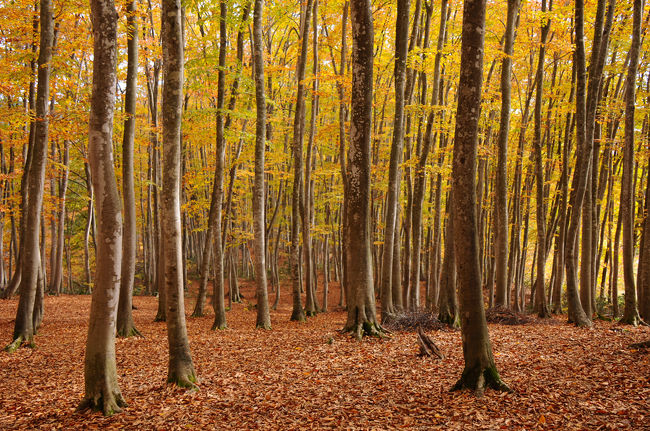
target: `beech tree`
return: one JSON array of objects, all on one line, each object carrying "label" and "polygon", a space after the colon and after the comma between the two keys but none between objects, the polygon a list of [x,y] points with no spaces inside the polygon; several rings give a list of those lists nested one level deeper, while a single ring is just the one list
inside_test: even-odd
[{"label": "beech tree", "polygon": [[40,0],[40,41],[38,59],[38,79],[35,103],[35,115],[31,156],[23,201],[25,225],[21,246],[22,252],[19,289],[20,295],[13,333],[13,340],[5,349],[11,353],[23,344],[32,345],[34,336],[40,322],[34,315],[35,307],[41,262],[40,240],[45,174],[47,159],[49,124],[49,114],[50,74],[54,35],[53,8],[51,0]]},{"label": "beech tree", "polygon": [[166,317],[169,351],[168,382],[184,387],[195,388],[196,378],[187,335],[185,316],[181,228],[180,197],[181,146],[181,124],[183,93],[184,47],[181,5],[180,0],[162,0],[162,22],[163,71],[164,81],[162,94],[163,98],[163,147],[162,230],[162,237],[164,257],[164,286],[166,293]]},{"label": "beech tree", "polygon": [[346,175],[348,183],[345,192],[347,225],[345,235],[348,249],[347,260],[349,290],[347,300],[347,321],[343,329],[360,339],[365,335],[381,335],[383,331],[376,318],[372,265],[370,227],[370,192],[372,100],[373,88],[373,49],[374,33],[370,0],[353,0],[350,2],[353,40],[352,93],[350,135],[350,143]]},{"label": "beech tree", "polygon": [[266,251],[265,240],[265,189],[264,178],[266,131],[266,106],[264,80],[264,61],[262,37],[263,0],[255,0],[254,5],[253,32],[253,59],[256,107],[255,170],[255,175],[253,195],[253,213],[255,237],[255,258],[257,313],[256,328],[271,329],[271,325],[268,302],[267,282],[265,256]]},{"label": "beech tree", "polygon": [[117,188],[113,160],[112,139],[116,84],[117,46],[117,14],[113,0],[92,0],[91,5],[94,41],[93,58],[93,89],[90,108],[88,150],[97,219],[97,248],[95,278],[95,286],[92,297],[84,366],[85,394],[79,408],[101,409],[106,416],[116,413],[126,406],[118,384],[115,350],[116,315],[119,298],[122,255],[122,224],[121,203]]},{"label": "beech tree", "polygon": [[462,42],[461,47],[461,71],[458,84],[459,93],[454,142],[452,180],[453,178],[453,199],[454,241],[460,304],[462,339],[465,367],[461,377],[452,389],[468,388],[476,391],[480,396],[487,386],[497,390],[509,390],[500,378],[494,362],[485,316],[479,260],[476,208],[476,165],[478,138],[478,130],[483,72],[483,63],[485,28],[485,0],[465,0],[463,10]]},{"label": "beech tree", "polygon": [[128,39],[127,46],[128,53],[125,98],[125,111],[126,117],[124,123],[122,172],[124,208],[124,218],[120,294],[117,318],[117,334],[121,337],[128,337],[134,335],[141,335],[134,324],[132,313],[132,301],[136,258],[137,226],[135,202],[134,177],[134,151],[138,58],[138,41],[137,8],[135,0],[129,0],[127,4],[127,35]]}]

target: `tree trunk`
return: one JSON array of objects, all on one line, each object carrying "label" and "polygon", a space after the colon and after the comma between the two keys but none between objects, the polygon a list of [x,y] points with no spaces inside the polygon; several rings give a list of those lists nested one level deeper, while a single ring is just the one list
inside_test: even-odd
[{"label": "tree trunk", "polygon": [[476,211],[476,164],[478,137],[478,122],[480,113],[485,25],[485,0],[466,0],[464,4],[463,17],[461,53],[461,64],[458,91],[458,105],[456,117],[455,140],[452,174],[453,182],[453,193],[454,245],[457,258],[457,266],[460,301],[463,350],[465,367],[461,377],[452,389],[457,390],[467,388],[474,390],[481,396],[486,386],[499,390],[510,390],[501,380],[497,371],[492,352],[485,315],[480,273]]},{"label": "tree trunk", "polygon": [[117,317],[117,336],[122,337],[127,337],[135,335],[141,335],[134,324],[132,313],[132,301],[135,271],[137,231],[137,223],[135,209],[134,171],[134,149],[138,58],[138,44],[137,9],[136,0],[128,0],[127,5],[127,49],[128,53],[125,101],[125,112],[126,116],[124,124],[122,173],[123,177],[122,181],[124,205],[124,218],[122,252],[122,261],[119,299]]},{"label": "tree trunk", "polygon": [[116,85],[117,43],[117,14],[112,0],[92,0],[91,5],[94,38],[93,87],[89,125],[89,161],[98,222],[95,286],[92,297],[84,368],[85,394],[79,408],[101,409],[105,415],[111,415],[126,406],[118,385],[115,352],[116,315],[119,298],[122,243],[122,225],[121,204],[118,192],[113,163],[112,144],[113,119]]},{"label": "tree trunk", "polygon": [[256,328],[271,329],[271,324],[268,301],[266,268],[265,261],[266,242],[265,233],[265,189],[264,178],[265,156],[266,122],[266,106],[264,82],[264,59],[262,39],[263,0],[255,0],[254,5],[253,40],[253,58],[256,104],[256,129],[255,152],[255,176],[253,194],[253,225],[255,237],[254,243],[255,247],[255,263],[256,281],[257,313]]},{"label": "tree trunk", "polygon": [[15,322],[13,336],[13,342],[6,347],[6,351],[15,351],[23,342],[32,345],[34,332],[33,321],[34,304],[37,290],[39,268],[41,267],[40,244],[40,228],[47,153],[49,125],[48,111],[49,85],[54,34],[52,4],[51,0],[40,0],[40,40],[38,62],[38,80],[36,97],[34,135],[33,147],[26,186],[27,196],[24,218],[25,226],[21,240],[21,246],[24,252],[20,261],[21,266],[19,287],[20,297]]},{"label": "tree trunk", "polygon": [[180,203],[181,133],[181,118],[183,94],[184,37],[183,33],[181,4],[180,0],[163,0],[162,5],[162,35],[164,83],[163,88],[163,153],[162,222],[162,235],[161,240],[164,259],[164,281],[169,357],[167,381],[182,387],[195,388],[196,377],[190,351],[185,320]]},{"label": "tree trunk", "polygon": [[622,182],[621,189],[621,215],[623,223],[622,237],[623,241],[623,264],[625,295],[625,302],[624,313],[620,322],[625,324],[638,325],[640,321],[637,305],[637,294],[634,281],[634,213],[633,208],[634,194],[633,177],[634,155],[634,128],[635,100],[636,79],[639,57],[641,26],[642,0],[633,0],[633,19],[632,42],[630,49],[630,60],[627,73],[625,99],[625,127]]},{"label": "tree trunk", "polygon": [[348,153],[347,179],[348,183],[345,192],[347,219],[345,234],[348,252],[347,259],[347,267],[355,269],[348,274],[349,292],[347,299],[347,320],[344,329],[360,339],[365,335],[379,335],[384,332],[376,320],[371,250],[370,210],[371,136],[373,79],[373,52],[374,34],[371,9],[369,0],[352,0],[351,5],[351,16],[353,35],[353,49],[350,139],[350,145]]}]

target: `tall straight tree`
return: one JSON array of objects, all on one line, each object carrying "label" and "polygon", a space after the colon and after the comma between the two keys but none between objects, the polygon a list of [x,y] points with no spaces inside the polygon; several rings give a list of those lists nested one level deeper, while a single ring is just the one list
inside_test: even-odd
[{"label": "tall straight tree", "polygon": [[508,290],[507,277],[508,242],[507,176],[507,157],[508,139],[510,128],[512,59],[515,36],[515,30],[520,0],[508,0],[506,27],[504,38],[504,53],[502,64],[500,85],[501,93],[501,106],[499,130],[498,134],[496,178],[494,230],[495,234],[495,289],[496,293],[495,306],[508,307],[507,294]]},{"label": "tall straight tree", "polygon": [[127,0],[127,49],[128,55],[125,100],[125,111],[126,117],[124,122],[122,171],[123,175],[124,223],[123,232],[121,278],[117,320],[117,334],[121,337],[127,337],[140,334],[134,325],[132,313],[132,301],[136,255],[136,230],[137,226],[135,208],[134,173],[134,161],[133,163],[137,88],[138,52],[138,34],[136,0]]},{"label": "tall straight tree", "polygon": [[303,186],[303,150],[305,115],[305,87],[304,83],[309,37],[310,16],[312,10],[313,0],[307,0],[303,16],[301,18],[301,46],[296,68],[297,91],[296,96],[296,104],[293,127],[293,154],[294,176],[292,199],[291,234],[291,274],[293,289],[293,308],[291,320],[298,321],[305,321],[305,314],[300,296],[301,288],[300,265],[300,247],[299,230],[301,199],[301,190]]},{"label": "tall straight tree", "polygon": [[347,267],[353,269],[348,273],[349,293],[347,300],[347,321],[343,330],[350,332],[360,339],[365,335],[381,335],[383,330],[376,320],[371,249],[370,203],[371,141],[373,86],[373,55],[374,33],[370,0],[354,0],[350,2],[353,39],[351,109],[350,144],[348,152],[347,177],[348,184],[345,193],[347,220],[344,239],[347,243]]},{"label": "tall straight tree", "polygon": [[85,394],[79,408],[101,409],[105,415],[111,415],[126,406],[118,384],[115,351],[116,314],[119,298],[122,251],[122,226],[121,203],[115,176],[112,145],[113,122],[116,86],[117,42],[117,14],[113,0],[92,0],[91,7],[94,40],[93,59],[93,82],[89,123],[89,135],[88,152],[97,221],[95,286],[92,297],[84,366]]},{"label": "tall straight tree", "polygon": [[255,152],[255,174],[253,196],[253,225],[255,237],[254,243],[255,251],[256,292],[257,302],[257,313],[256,328],[271,329],[271,324],[268,301],[267,282],[265,258],[266,249],[265,244],[265,189],[264,178],[266,131],[266,106],[264,80],[264,63],[262,34],[263,0],[255,0],[254,7],[253,30],[253,62],[256,100],[256,129]]},{"label": "tall straight tree", "polygon": [[[544,177],[542,147],[541,118],[543,90],[544,64],[546,48],[546,42],[550,28],[550,19],[545,16],[547,9],[546,0],[542,0],[541,11],[544,16],[540,31],[540,45],[536,75],[537,86],[535,99],[534,116],[534,142],[535,164],[536,202],[537,234],[537,284],[535,288],[535,306],[538,317],[550,317],[545,295],[545,267],[547,254],[546,239],[546,212],[544,198]],[[552,0],[550,0],[549,10],[552,9]]]},{"label": "tall straight tree", "polygon": [[453,389],[457,390],[467,388],[475,390],[480,396],[487,386],[497,390],[509,390],[500,378],[494,360],[485,316],[479,260],[476,205],[476,189],[478,130],[478,122],[480,114],[485,28],[485,0],[465,0],[463,12],[460,77],[458,87],[458,104],[457,108],[452,172],[453,186],[453,202],[454,244],[456,255],[457,279],[459,288],[463,352],[465,363],[464,371]]},{"label": "tall straight tree", "polygon": [[15,351],[24,342],[31,345],[35,331],[33,319],[34,307],[41,264],[40,243],[41,217],[49,132],[49,87],[52,53],[54,37],[53,8],[51,0],[40,0],[40,40],[38,60],[38,80],[36,94],[34,129],[34,138],[26,184],[28,193],[24,193],[25,225],[21,246],[23,253],[20,260],[21,265],[19,290],[20,296],[14,327],[13,340],[5,349],[10,352]]},{"label": "tall straight tree", "polygon": [[580,221],[580,214],[584,199],[587,183],[587,177],[592,156],[592,143],[586,139],[586,77],[584,31],[584,0],[575,0],[575,46],[574,61],[576,69],[576,142],[577,150],[576,165],[571,186],[571,194],[569,202],[570,212],[566,236],[565,255],[565,265],[566,269],[568,313],[569,320],[579,326],[592,327],[591,317],[585,314],[580,300],[576,270],[577,240]]},{"label": "tall straight tree", "polygon": [[162,236],[164,259],[164,287],[166,291],[166,317],[169,353],[168,374],[167,381],[183,387],[195,388],[196,377],[190,351],[185,318],[181,226],[180,201],[181,137],[181,125],[183,93],[184,48],[181,0],[162,0],[162,37],[164,82],[162,94],[163,98],[163,152],[162,225]]},{"label": "tall straight tree", "polygon": [[389,166],[389,172],[385,221],[381,285],[381,318],[383,322],[396,311],[392,299],[392,279],[394,242],[399,240],[395,230],[399,202],[400,180],[400,157],[403,150],[404,136],[404,103],[405,95],[406,63],[408,51],[408,30],[410,7],[410,0],[398,0],[397,5],[394,75],[395,87],[395,111],[393,123],[393,132]]},{"label": "tall straight tree", "polygon": [[623,173],[621,193],[621,214],[623,225],[623,263],[625,298],[624,314],[619,322],[634,325],[638,325],[640,321],[637,302],[637,294],[634,279],[634,213],[633,209],[634,183],[633,175],[634,169],[634,133],[635,95],[636,79],[639,57],[641,33],[641,26],[642,0],[634,0],[633,7],[633,17],[632,40],[630,50],[630,59],[627,72],[625,96],[625,127],[623,165]]}]

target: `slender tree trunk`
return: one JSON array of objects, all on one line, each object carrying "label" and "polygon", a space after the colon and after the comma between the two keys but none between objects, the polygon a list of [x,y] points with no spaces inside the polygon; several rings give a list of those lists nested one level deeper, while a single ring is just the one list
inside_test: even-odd
[{"label": "slender tree trunk", "polygon": [[122,410],[126,405],[118,385],[115,352],[116,315],[119,298],[122,243],[122,225],[121,204],[114,171],[112,149],[113,114],[115,101],[117,52],[117,14],[112,0],[92,0],[91,5],[94,38],[93,85],[89,125],[89,142],[88,147],[90,171],[92,175],[92,185],[96,199],[96,212],[98,219],[95,289],[93,289],[84,368],[85,394],[79,408],[101,409],[106,416]]},{"label": "slender tree trunk", "polygon": [[256,281],[257,313],[256,328],[271,329],[271,324],[268,301],[266,268],[265,261],[266,240],[265,235],[265,189],[264,178],[265,156],[266,122],[266,106],[264,82],[264,58],[262,40],[263,0],[255,0],[254,5],[253,38],[253,58],[256,104],[256,129],[255,152],[255,177],[253,195],[253,225],[255,237],[255,263]]},{"label": "slender tree trunk", "polygon": [[181,136],[181,123],[183,92],[184,39],[182,21],[182,9],[180,0],[162,0],[162,35],[164,83],[163,88],[163,156],[162,219],[162,236],[161,241],[164,259],[164,282],[169,356],[167,381],[182,387],[194,388],[196,381],[195,373],[190,351],[185,319],[180,202]]},{"label": "slender tree trunk", "polygon": [[623,264],[625,295],[625,304],[624,313],[620,322],[625,324],[638,325],[640,321],[637,305],[637,294],[634,281],[634,213],[633,208],[634,194],[633,177],[634,155],[634,128],[635,100],[636,79],[639,57],[641,29],[642,0],[633,0],[633,19],[632,42],[630,49],[630,60],[627,73],[625,99],[625,127],[623,165],[623,173],[621,191],[621,216],[623,223],[622,235],[623,239]]},{"label": "slender tree trunk", "polygon": [[135,335],[141,335],[134,324],[132,313],[132,301],[135,271],[137,232],[137,225],[135,209],[134,168],[133,158],[134,154],[135,122],[137,91],[138,47],[137,6],[135,0],[129,0],[127,4],[127,49],[128,53],[125,101],[125,112],[126,116],[124,124],[122,169],[123,177],[122,181],[124,205],[124,218],[122,252],[122,260],[120,287],[120,293],[117,316],[117,334],[121,337],[127,337]]},{"label": "slender tree trunk", "polygon": [[465,367],[461,377],[452,389],[470,388],[481,395],[485,387],[501,390],[510,390],[501,380],[495,365],[485,317],[479,260],[476,209],[476,163],[478,139],[478,123],[480,112],[484,38],[485,31],[485,0],[466,0],[464,4],[463,17],[461,53],[461,71],[458,88],[458,105],[456,118],[455,139],[452,176],[453,180],[453,193],[454,244],[457,262],[463,348]]},{"label": "slender tree trunk", "polygon": [[504,55],[502,63],[500,87],[501,91],[501,110],[497,149],[496,187],[495,200],[495,215],[494,219],[495,225],[495,270],[496,292],[495,305],[508,308],[507,293],[508,288],[507,279],[508,233],[507,184],[507,158],[508,138],[510,127],[512,56],[515,37],[515,30],[520,2],[519,0],[508,0],[508,8],[505,34]]},{"label": "slender tree trunk", "polygon": [[20,282],[19,286],[20,296],[13,333],[13,342],[5,348],[10,352],[15,351],[24,342],[30,346],[33,342],[34,329],[33,324],[34,303],[37,291],[39,269],[41,265],[41,253],[39,249],[40,242],[41,220],[48,141],[49,123],[48,101],[49,97],[49,85],[54,34],[53,15],[53,8],[51,0],[40,0],[40,40],[38,62],[38,81],[36,93],[35,118],[33,147],[26,184],[26,202],[24,218],[25,228],[20,242],[24,252],[20,261],[21,267]]}]

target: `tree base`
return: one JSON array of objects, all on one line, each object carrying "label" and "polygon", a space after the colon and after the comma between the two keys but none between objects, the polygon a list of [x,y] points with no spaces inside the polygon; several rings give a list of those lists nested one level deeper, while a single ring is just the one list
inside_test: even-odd
[{"label": "tree base", "polygon": [[154,317],[154,322],[166,322],[166,316],[158,314],[157,314],[155,318]]},{"label": "tree base", "polygon": [[507,392],[513,392],[501,379],[494,365],[486,367],[465,368],[461,377],[451,389],[451,391],[456,391],[466,389],[473,390],[478,398],[482,397],[486,388],[491,388],[498,391]]},{"label": "tree base", "polygon": [[290,318],[291,321],[305,322],[306,320],[305,312],[302,308],[298,309],[297,310],[294,306],[294,309]]},{"label": "tree base", "polygon": [[4,351],[9,353],[13,353],[21,347],[23,346],[31,348],[35,348],[35,344],[31,337],[26,337],[22,335],[18,335],[11,343],[4,347]]},{"label": "tree base", "polygon": [[175,385],[179,387],[184,388],[191,390],[198,390],[196,375],[192,372],[188,373],[183,373],[183,375],[179,375],[175,373],[168,376],[167,383]]},{"label": "tree base", "polygon": [[215,320],[211,328],[211,330],[224,330],[228,328],[227,325],[227,323],[225,321]]},{"label": "tree base", "polygon": [[119,390],[119,388],[117,391],[105,388],[99,392],[90,396],[87,395],[80,403],[77,409],[79,411],[91,410],[103,412],[104,416],[110,416],[116,413],[120,413],[124,407],[128,407]]},{"label": "tree base", "polygon": [[138,337],[145,338],[141,332],[134,326],[132,326],[129,328],[122,329],[117,331],[117,338],[121,338]]},{"label": "tree base", "polygon": [[618,321],[618,324],[625,325],[640,326],[638,325],[644,326],[648,326],[648,324],[642,320],[638,312],[639,311],[632,313],[631,312],[628,316],[626,312],[623,317]]},{"label": "tree base", "polygon": [[375,322],[372,322],[367,320],[362,322],[357,322],[351,325],[344,327],[342,330],[343,333],[349,333],[353,336],[359,341],[365,336],[371,336],[381,338],[386,338],[389,332],[387,331],[380,325]]},{"label": "tree base", "polygon": [[305,315],[308,317],[313,317],[317,316],[318,312],[314,310],[315,311],[309,310],[311,311],[305,311]]},{"label": "tree base", "polygon": [[447,313],[439,313],[438,319],[441,323],[446,324],[451,327],[454,328],[460,328],[460,318],[459,314],[454,315]]},{"label": "tree base", "polygon": [[256,325],[256,329],[269,330],[271,330],[272,329],[270,323],[259,323],[259,321]]}]

